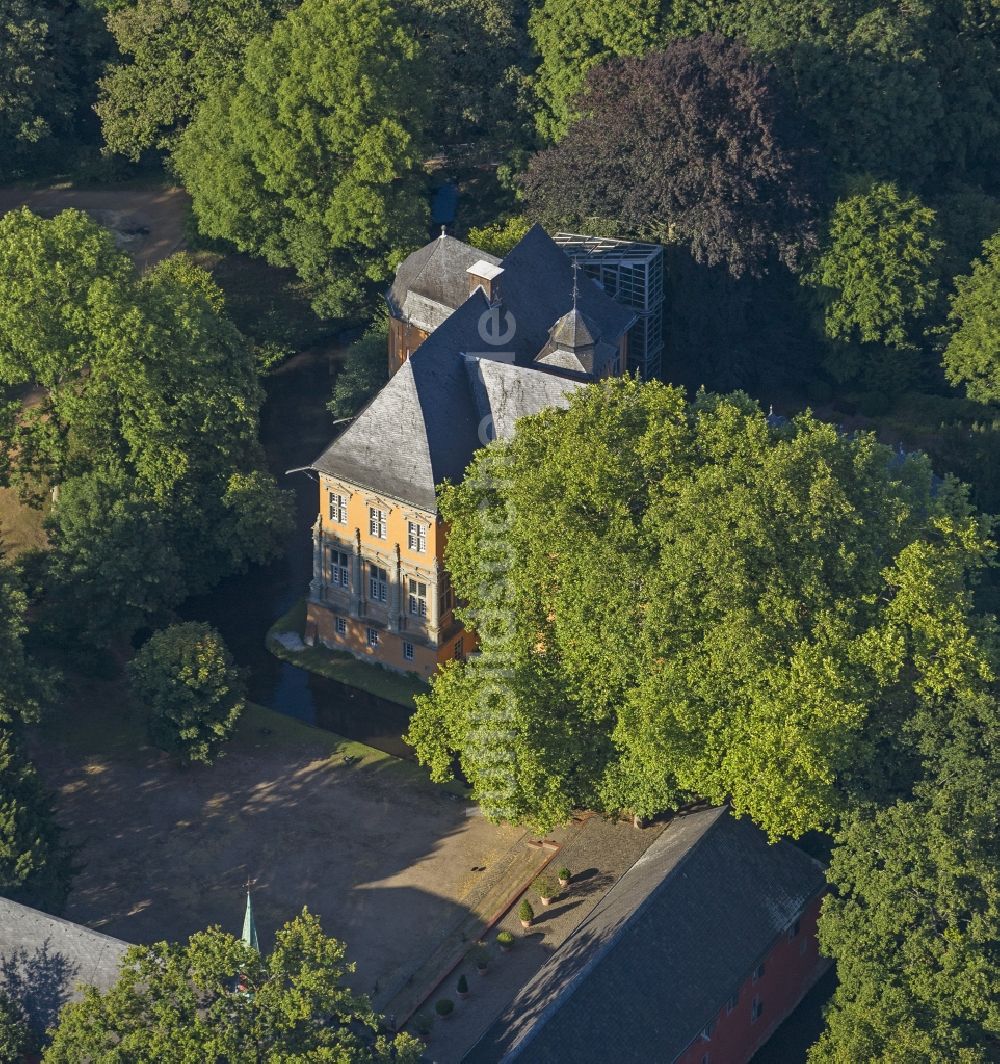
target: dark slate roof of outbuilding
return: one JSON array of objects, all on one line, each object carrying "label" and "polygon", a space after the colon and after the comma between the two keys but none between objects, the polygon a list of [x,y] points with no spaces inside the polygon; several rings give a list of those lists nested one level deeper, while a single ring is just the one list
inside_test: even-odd
[{"label": "dark slate roof of outbuilding", "polygon": [[393,312],[398,315],[403,312],[408,295],[443,306],[449,310],[455,310],[466,301],[470,293],[470,279],[467,270],[478,261],[484,260],[494,265],[499,264],[499,259],[447,235],[443,235],[409,255],[399,266],[387,297]]},{"label": "dark slate roof of outbuilding", "polygon": [[41,1032],[53,1023],[59,1010],[66,1002],[80,999],[77,984],[93,986],[102,991],[108,990],[117,979],[122,958],[129,944],[85,927],[47,914],[4,898],[0,898],[0,986],[23,1005],[34,1029]]},{"label": "dark slate roof of outbuilding", "polygon": [[826,881],[818,864],[789,842],[770,845],[762,832],[746,819],[737,820],[724,809],[708,809],[679,817],[604,897],[464,1058],[463,1064],[488,1064],[515,1059],[529,1064],[648,1064],[652,1061],[668,1064],[687,1048]]},{"label": "dark slate roof of outbuilding", "polygon": [[431,512],[436,512],[436,486],[446,479],[459,482],[475,451],[495,436],[484,419],[492,417],[501,436],[512,433],[514,420],[564,401],[563,396],[579,385],[538,369],[503,364],[490,360],[480,333],[480,319],[490,308],[481,290],[477,291],[419,347],[348,427],[313,463],[313,468],[347,482]]}]

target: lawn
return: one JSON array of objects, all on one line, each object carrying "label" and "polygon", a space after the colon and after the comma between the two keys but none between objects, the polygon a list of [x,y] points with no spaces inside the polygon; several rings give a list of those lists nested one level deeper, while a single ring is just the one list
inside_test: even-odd
[{"label": "lawn", "polygon": [[277,657],[300,667],[406,707],[412,709],[415,696],[428,693],[429,685],[413,674],[401,674],[379,666],[366,663],[345,652],[334,651],[319,645],[296,651],[289,650],[273,639],[276,634],[295,631],[301,638],[304,633],[306,603],[301,600],[273,624],[267,635],[267,648]]}]

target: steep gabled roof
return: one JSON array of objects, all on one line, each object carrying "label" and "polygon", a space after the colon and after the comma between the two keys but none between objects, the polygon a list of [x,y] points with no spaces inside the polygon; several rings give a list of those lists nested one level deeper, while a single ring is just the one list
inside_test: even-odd
[{"label": "steep gabled roof", "polygon": [[447,235],[443,235],[414,252],[400,264],[387,298],[394,313],[435,328],[452,312],[465,302],[470,292],[469,268],[481,260],[493,265],[499,265],[499,259]]},{"label": "steep gabled roof", "polygon": [[477,323],[489,304],[478,290],[420,346],[347,428],[314,463],[314,468],[349,482],[433,512],[436,508],[435,486],[445,479],[459,480],[479,443],[478,422],[460,352],[481,347]]},{"label": "steep gabled roof", "polygon": [[[540,225],[534,225],[501,263],[504,271],[499,284],[500,297],[504,308],[514,316],[516,331],[513,346],[517,363],[530,364],[548,343],[550,330],[573,309],[574,276],[571,261]],[[585,276],[577,276],[577,310],[598,337],[615,344],[636,320],[635,312],[619,304],[604,292],[596,282]]]},{"label": "steep gabled roof", "polygon": [[313,462],[313,468],[349,483],[432,512],[436,512],[436,488],[443,480],[460,481],[476,450],[494,438],[512,435],[515,420],[550,406],[566,406],[565,396],[580,384],[531,367],[520,367],[491,360],[480,332],[480,320],[491,308],[479,289],[422,344],[338,438]]},{"label": "steep gabled roof", "polygon": [[127,943],[96,932],[87,927],[55,917],[4,898],[0,898],[0,986],[23,1005],[34,1029],[40,1033],[53,1023],[62,1004],[80,999],[79,984],[91,986],[105,992],[116,982]]},{"label": "steep gabled roof", "polygon": [[737,820],[724,809],[708,809],[677,818],[608,893],[520,993],[464,1059],[464,1064],[493,1064],[510,1059],[538,1064],[606,1064],[648,1064],[651,1060],[668,1064],[687,1048],[826,881],[818,864],[789,842],[772,845],[748,819]]}]

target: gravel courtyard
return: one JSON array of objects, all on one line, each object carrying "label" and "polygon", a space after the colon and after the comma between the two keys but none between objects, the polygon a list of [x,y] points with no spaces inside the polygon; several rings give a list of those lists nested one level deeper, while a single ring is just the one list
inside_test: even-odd
[{"label": "gravel courtyard", "polygon": [[326,931],[345,941],[358,968],[353,984],[385,1008],[415,980],[433,978],[433,957],[450,944],[474,940],[484,924],[546,859],[520,829],[490,826],[462,797],[428,783],[418,768],[257,707],[250,707],[224,757],[214,766],[183,769],[147,744],[138,721],[131,717],[114,686],[94,683],[79,688],[73,706],[48,723],[35,755],[46,782],[57,794],[57,810],[80,866],[65,916],[132,943],[181,938],[214,922],[238,934],[242,925],[245,881],[252,878],[262,947],[268,948],[275,929],[306,906],[321,917]]}]

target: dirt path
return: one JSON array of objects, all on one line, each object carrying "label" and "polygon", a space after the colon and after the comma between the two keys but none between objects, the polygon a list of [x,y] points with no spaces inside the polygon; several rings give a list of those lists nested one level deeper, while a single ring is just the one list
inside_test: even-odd
[{"label": "dirt path", "polygon": [[120,247],[132,256],[141,271],[185,247],[185,220],[189,199],[183,189],[170,187],[154,188],[113,188],[85,190],[55,188],[35,190],[15,187],[0,188],[0,216],[21,206],[26,206],[42,216],[51,217],[68,207],[84,210],[100,224],[112,230]]}]

